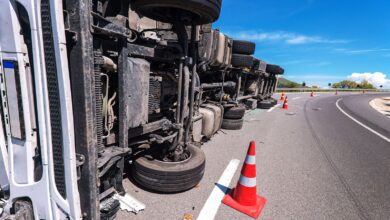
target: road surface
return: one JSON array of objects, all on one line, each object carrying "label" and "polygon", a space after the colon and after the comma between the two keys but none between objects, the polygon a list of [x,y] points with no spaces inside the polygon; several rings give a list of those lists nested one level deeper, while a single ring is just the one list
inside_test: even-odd
[{"label": "road surface", "polygon": [[[369,107],[369,101],[376,97],[389,96],[389,94],[341,94],[337,96],[328,92],[311,98],[307,92],[298,94],[288,94],[289,102],[289,110],[283,110],[278,107],[272,110],[254,110],[246,114],[244,128],[239,131],[219,131],[212,140],[202,146],[206,154],[206,169],[204,178],[196,188],[179,194],[158,194],[147,192],[139,188],[130,181],[125,182],[126,191],[146,204],[146,209],[137,215],[121,211],[116,219],[181,219],[185,216],[191,216],[196,220],[200,212],[210,219],[216,211],[215,219],[252,219],[220,203],[218,199],[224,187],[215,185],[224,173],[226,187],[234,187],[239,177],[242,164],[250,140],[255,140],[257,144],[257,177],[258,193],[268,199],[260,219],[390,219],[390,119]],[[229,163],[235,159],[241,160],[237,170],[230,171],[233,178],[227,178],[229,171],[224,172]]]}]

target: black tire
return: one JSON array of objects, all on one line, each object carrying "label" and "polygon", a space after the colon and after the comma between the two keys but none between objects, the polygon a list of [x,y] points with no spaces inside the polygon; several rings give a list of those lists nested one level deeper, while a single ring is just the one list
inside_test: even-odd
[{"label": "black tire", "polygon": [[188,18],[181,21],[186,25],[194,24],[199,25],[205,24],[212,23],[218,19],[220,14],[221,8],[221,0],[133,0],[132,5],[136,11],[140,14],[153,19],[156,20],[169,23],[174,23],[178,21],[177,15],[181,14]]},{"label": "black tire", "polygon": [[267,64],[266,71],[266,72],[277,75],[281,75],[284,74],[284,69],[277,65]]},{"label": "black tire", "polygon": [[187,149],[191,152],[191,157],[185,161],[177,162],[165,162],[158,160],[151,160],[144,157],[139,157],[133,161],[132,172],[135,181],[146,189],[156,192],[169,193],[173,193],[185,191],[191,189],[199,183],[203,177],[205,166],[205,153],[200,149],[192,145],[188,145]]},{"label": "black tire", "polygon": [[227,130],[240,130],[243,126],[244,120],[242,119],[223,119],[222,125],[221,128]]},{"label": "black tire", "polygon": [[239,106],[235,107],[230,107],[224,108],[224,118],[227,119],[239,119],[243,118],[245,114],[246,108],[242,106]]},{"label": "black tire", "polygon": [[253,55],[255,51],[256,45],[254,42],[239,40],[233,40],[232,52],[238,54]]},{"label": "black tire", "polygon": [[253,61],[254,61],[253,57],[249,55],[237,54],[232,54],[231,63],[232,66],[235,67],[244,67],[251,68],[253,65]]},{"label": "black tire", "polygon": [[272,102],[268,100],[263,100],[265,101],[259,101],[257,105],[258,108],[261,109],[269,109],[273,107],[273,106]]}]

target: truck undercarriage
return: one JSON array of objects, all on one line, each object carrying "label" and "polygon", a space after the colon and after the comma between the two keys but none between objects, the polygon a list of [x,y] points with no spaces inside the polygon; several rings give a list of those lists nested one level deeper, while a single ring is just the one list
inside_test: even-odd
[{"label": "truck undercarriage", "polygon": [[234,40],[218,30],[212,28],[212,24],[219,16],[222,0],[163,0],[90,0],[86,1],[72,0],[54,1],[11,0],[0,2],[0,26],[5,27],[0,36],[1,117],[0,144],[0,207],[4,216],[24,215],[28,219],[113,219],[119,208],[119,201],[113,198],[114,194],[126,194],[121,182],[125,175],[147,190],[160,193],[173,193],[187,190],[197,185],[203,177],[207,157],[200,148],[202,143],[210,139],[220,129],[239,130],[242,126],[245,109],[272,107],[275,103],[271,98],[277,83],[277,75],[285,73],[282,68],[254,58],[255,44],[247,41]]}]

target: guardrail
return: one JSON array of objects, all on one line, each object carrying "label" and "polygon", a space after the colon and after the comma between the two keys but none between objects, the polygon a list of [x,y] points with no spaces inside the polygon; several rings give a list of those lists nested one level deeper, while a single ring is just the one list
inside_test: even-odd
[{"label": "guardrail", "polygon": [[313,92],[337,92],[335,91],[342,92],[390,92],[390,89],[338,89],[340,88],[336,89],[335,88],[327,89],[303,88],[277,88],[275,92]]}]

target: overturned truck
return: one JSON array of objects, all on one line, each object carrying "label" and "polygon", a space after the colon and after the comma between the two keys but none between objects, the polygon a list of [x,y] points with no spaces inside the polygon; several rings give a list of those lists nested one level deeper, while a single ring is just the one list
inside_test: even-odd
[{"label": "overturned truck", "polygon": [[244,113],[248,109],[273,107],[277,101],[272,98],[279,75],[285,73],[282,68],[253,57],[256,45],[252,42],[236,40],[213,28],[211,24],[219,18],[222,0],[61,0],[11,0],[0,2],[0,87],[1,91],[0,162],[0,218],[33,219],[113,219],[119,208],[119,202],[112,196],[125,193],[122,183],[123,178],[130,178],[145,189],[161,193],[174,193],[191,189],[202,179],[205,167],[205,155],[200,147],[220,129],[238,130],[242,128]]}]

